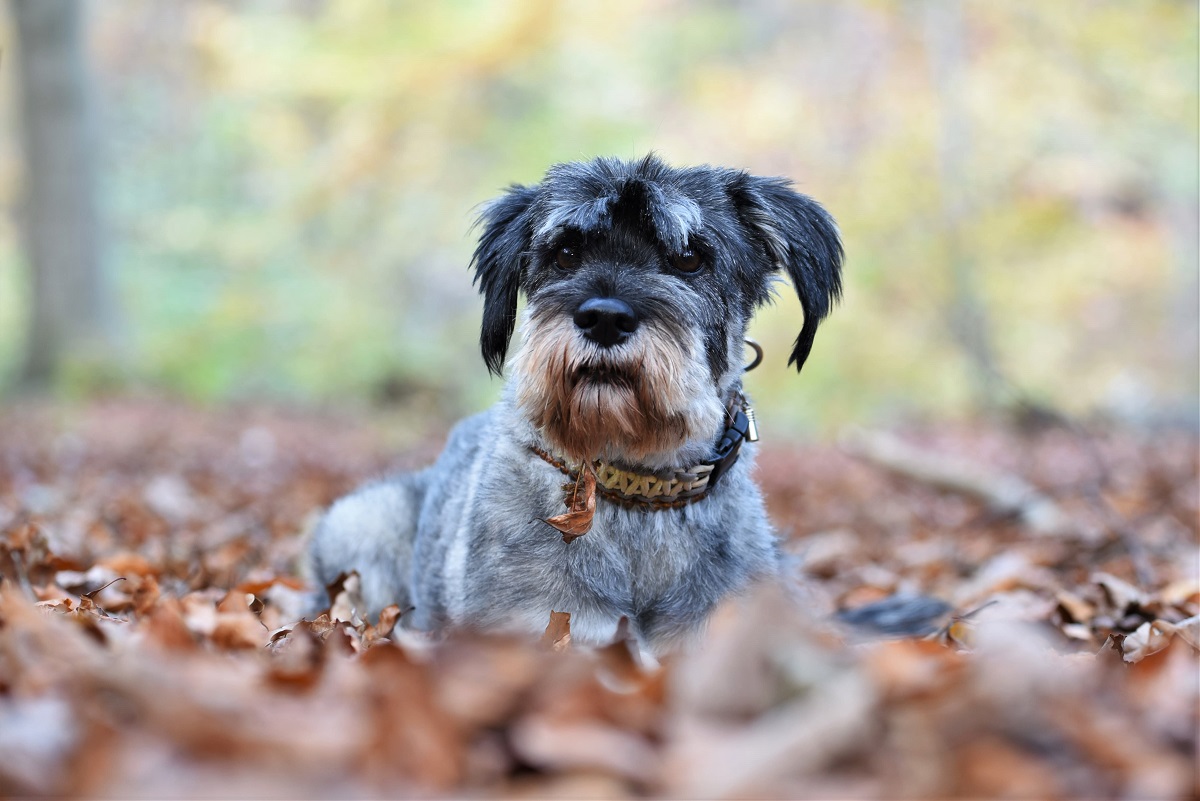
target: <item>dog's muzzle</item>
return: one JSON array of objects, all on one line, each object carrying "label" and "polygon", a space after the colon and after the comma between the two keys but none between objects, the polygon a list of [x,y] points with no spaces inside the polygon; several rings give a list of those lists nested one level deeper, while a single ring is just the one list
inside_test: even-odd
[{"label": "dog's muzzle", "polygon": [[588,339],[603,347],[611,347],[624,341],[637,329],[639,321],[632,308],[622,300],[606,297],[594,297],[581,304],[573,316],[574,323]]}]

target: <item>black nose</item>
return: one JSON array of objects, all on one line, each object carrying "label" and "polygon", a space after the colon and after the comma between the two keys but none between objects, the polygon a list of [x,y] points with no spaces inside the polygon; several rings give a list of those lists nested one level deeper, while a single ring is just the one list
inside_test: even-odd
[{"label": "black nose", "polygon": [[581,329],[586,337],[604,347],[609,347],[620,343],[637,329],[638,320],[631,307],[626,303],[618,299],[597,297],[585,301],[576,311],[573,318],[577,327]]}]

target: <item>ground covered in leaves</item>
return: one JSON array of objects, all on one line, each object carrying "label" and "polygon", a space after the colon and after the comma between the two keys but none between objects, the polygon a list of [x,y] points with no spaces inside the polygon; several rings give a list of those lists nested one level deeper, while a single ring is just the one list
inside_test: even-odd
[{"label": "ground covered in leaves", "polygon": [[159,401],[123,401],[69,408],[20,405],[0,412],[0,794],[108,797],[525,796],[538,797],[1190,797],[1197,793],[1198,661],[1198,472],[1196,435],[1050,424],[1024,431],[997,425],[926,427],[888,434],[860,432],[837,444],[764,445],[758,471],[792,560],[788,583],[757,591],[722,608],[701,643],[650,671],[622,644],[592,653],[570,646],[569,620],[555,619],[541,644],[460,636],[438,644],[416,639],[395,625],[397,609],[373,626],[358,619],[351,578],[325,614],[301,621],[304,586],[297,567],[303,535],[322,506],[367,476],[434,457],[439,436],[413,438],[407,426],[259,408],[187,409]]}]

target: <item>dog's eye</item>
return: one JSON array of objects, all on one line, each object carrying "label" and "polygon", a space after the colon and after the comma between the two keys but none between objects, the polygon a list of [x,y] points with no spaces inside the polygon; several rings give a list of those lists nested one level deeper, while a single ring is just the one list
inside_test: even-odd
[{"label": "dog's eye", "polygon": [[573,269],[579,266],[581,260],[578,248],[570,245],[559,246],[556,252],[556,262],[559,267],[563,269]]},{"label": "dog's eye", "polygon": [[681,272],[690,273],[696,272],[701,267],[701,261],[699,255],[693,250],[689,248],[684,250],[680,253],[674,254],[671,258],[672,265]]}]

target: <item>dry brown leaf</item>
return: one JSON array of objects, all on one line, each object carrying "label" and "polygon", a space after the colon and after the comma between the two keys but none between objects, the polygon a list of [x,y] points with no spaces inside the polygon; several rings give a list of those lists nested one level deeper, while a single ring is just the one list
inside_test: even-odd
[{"label": "dry brown leaf", "polygon": [[218,612],[225,613],[240,613],[249,610],[254,601],[253,595],[235,589],[225,594],[223,598],[217,603],[216,608]]},{"label": "dry brown leaf", "polygon": [[876,688],[891,698],[909,698],[952,689],[960,680],[965,658],[961,654],[934,640],[903,640],[875,643],[864,652],[865,666]]},{"label": "dry brown leaf", "polygon": [[975,606],[995,595],[1025,590],[1044,591],[1056,587],[1059,581],[1048,569],[1031,561],[1031,557],[1027,552],[1016,550],[1006,550],[1001,552],[981,566],[972,578],[959,587],[954,596],[954,604],[958,609]]},{"label": "dry brown leaf", "polygon": [[141,628],[150,642],[159,647],[169,650],[194,650],[198,647],[199,638],[191,627],[187,624],[183,607],[179,600],[174,598],[163,598],[138,615],[143,618]]},{"label": "dry brown leaf", "polygon": [[956,788],[961,797],[968,798],[1051,798],[1064,796],[1063,787],[1051,761],[1041,758],[1033,751],[995,736],[988,735],[968,742],[958,749],[954,758],[959,767],[961,784]]},{"label": "dry brown leaf", "polygon": [[267,646],[272,656],[267,674],[268,682],[280,688],[295,691],[307,691],[313,689],[321,676],[327,651],[309,626],[300,626],[275,632],[271,635]]},{"label": "dry brown leaf", "polygon": [[598,771],[641,783],[650,782],[657,774],[658,760],[651,743],[643,736],[594,721],[565,721],[549,719],[544,716],[531,716],[517,722],[510,734],[512,746],[525,762],[547,772],[569,772],[579,770]]},{"label": "dry brown leaf", "polygon": [[375,624],[365,625],[361,634],[363,648],[369,648],[381,642],[386,641],[405,612],[396,604],[392,604],[382,610]]},{"label": "dry brown leaf", "polygon": [[339,578],[335,584],[340,585],[340,590],[329,595],[331,602],[328,614],[331,621],[341,621],[356,627],[362,626],[364,622],[360,616],[358,610],[364,607],[361,598],[361,580],[357,572],[352,572]]},{"label": "dry brown leaf", "polygon": [[1122,652],[1126,662],[1137,662],[1168,647],[1173,638],[1177,636],[1194,649],[1198,648],[1197,641],[1200,637],[1200,617],[1194,617],[1177,624],[1162,620],[1149,621],[1141,625],[1132,633],[1127,635],[1122,642]]},{"label": "dry brown leaf", "polygon": [[1091,576],[1091,581],[1100,587],[1111,610],[1119,617],[1137,607],[1145,605],[1148,601],[1147,595],[1131,584],[1115,576],[1105,572],[1096,572]]},{"label": "dry brown leaf", "polygon": [[302,590],[306,588],[304,582],[293,576],[273,576],[269,578],[242,581],[234,588],[238,592],[260,596],[264,595],[268,590],[277,585],[281,585],[294,590]]},{"label": "dry brown leaf", "polygon": [[544,522],[562,533],[564,542],[569,543],[590,531],[595,514],[596,504],[596,474],[589,464],[581,468],[579,478],[572,487],[566,501],[568,512],[545,519]]},{"label": "dry brown leaf", "polygon": [[528,643],[510,639],[451,638],[428,654],[432,669],[438,677],[437,703],[463,725],[472,728],[498,728],[506,721],[512,719],[528,700],[530,687],[542,680],[547,659],[551,658],[543,648],[530,648]]},{"label": "dry brown leaf", "polygon": [[[789,552],[817,557],[801,583],[772,598],[748,596],[721,609],[695,648],[648,667],[627,623],[616,644],[595,650],[567,647],[571,620],[547,628],[546,646],[461,632],[443,639],[396,626],[395,607],[369,626],[350,587],[333,588],[334,612],[307,623],[304,590],[290,575],[316,512],[393,457],[371,441],[360,458],[322,423],[292,438],[276,411],[262,424],[275,443],[275,459],[248,470],[239,444],[248,422],[167,407],[129,409],[117,401],[87,433],[87,459],[64,470],[50,435],[0,414],[0,794],[130,797],[196,795],[262,797],[443,795],[449,797],[549,796],[576,791],[605,797],[736,796],[793,797],[951,797],[988,792],[1071,797],[1190,797],[1200,711],[1194,559],[1198,458],[1186,441],[1108,432],[1098,441],[1120,490],[1114,502],[1134,534],[1144,535],[1151,570],[1141,578],[1119,543],[1038,541],[960,497],[897,482],[820,444],[761,450],[760,475],[775,523],[792,535]],[[930,433],[938,449],[982,456],[1049,490],[1065,512],[1088,521],[1090,499],[1076,493],[1094,472],[1092,456],[1073,432],[1031,437],[979,427]],[[975,640],[970,651],[913,641],[845,645],[833,611],[902,592],[954,599],[968,589],[999,602],[949,632]],[[140,491],[161,475],[179,476],[195,504],[187,521],[169,523]],[[31,479],[61,500],[35,518],[21,503]],[[1028,622],[1004,637],[987,631],[1005,619]],[[43,716],[76,742],[44,737]],[[586,509],[586,481],[568,493]],[[825,532],[805,549],[806,531]]]},{"label": "dry brown leaf", "polygon": [[1170,606],[1181,607],[1187,604],[1194,604],[1200,601],[1200,582],[1193,578],[1190,578],[1174,582],[1165,587],[1157,595],[1163,604]]},{"label": "dry brown leaf", "polygon": [[837,608],[855,608],[884,600],[892,594],[894,583],[890,582],[885,582],[880,585],[857,584],[836,599]]},{"label": "dry brown leaf", "polygon": [[142,554],[127,551],[123,551],[105,557],[98,560],[97,564],[112,570],[115,574],[126,576],[134,575],[141,576],[152,576],[158,572],[154,565]]},{"label": "dry brown leaf", "polygon": [[555,651],[561,651],[567,648],[571,643],[570,621],[571,617],[570,613],[551,611],[549,621],[541,640],[541,645]]},{"label": "dry brown leaf", "polygon": [[1164,630],[1173,633],[1194,649],[1200,650],[1200,616],[1194,616],[1176,623],[1169,623],[1161,620],[1155,622]]},{"label": "dry brown leaf", "polygon": [[1063,635],[1070,639],[1093,644],[1097,641],[1092,629],[1088,625],[1073,623],[1059,625],[1059,628]]},{"label": "dry brown leaf", "polygon": [[269,632],[248,608],[238,612],[217,612],[214,627],[210,636],[213,643],[219,647],[233,650],[246,649],[259,649],[268,642]]},{"label": "dry brown leaf", "polygon": [[148,614],[159,602],[161,595],[159,584],[153,574],[146,574],[139,582],[132,596],[133,608],[136,615],[142,617]]},{"label": "dry brown leaf", "polygon": [[1158,621],[1144,623],[1133,632],[1125,636],[1121,646],[1123,656],[1126,662],[1137,662],[1167,647],[1171,641],[1172,633],[1164,630]]},{"label": "dry brown leaf", "polygon": [[645,690],[652,682],[661,679],[663,671],[655,658],[644,652],[635,638],[631,635],[628,617],[622,617],[619,622],[616,634],[612,643],[595,651],[599,666],[597,677],[605,687],[615,692],[628,693]]},{"label": "dry brown leaf", "polygon": [[435,703],[434,675],[412,660],[400,648],[380,647],[367,650],[358,661],[373,688],[370,707],[363,723],[369,732],[370,742],[364,754],[364,770],[366,774],[396,775],[397,764],[402,768],[400,774],[421,785],[441,789],[452,787],[460,778],[464,769],[465,751],[462,733],[450,715]]},{"label": "dry brown leaf", "polygon": [[60,570],[55,573],[54,581],[57,585],[77,594],[83,594],[87,592],[94,592],[110,584],[115,580],[121,577],[119,573],[105,566],[96,565],[85,571]]},{"label": "dry brown leaf", "polygon": [[68,597],[57,601],[45,601],[37,603],[38,608],[60,613],[68,620],[77,625],[96,642],[103,645],[108,643],[110,634],[115,633],[112,624],[123,624],[128,621],[109,615],[86,594],[81,596],[77,604]]},{"label": "dry brown leaf", "polygon": [[828,578],[854,565],[862,556],[862,540],[855,531],[844,529],[835,529],[806,536],[798,548],[804,571],[813,576]]},{"label": "dry brown leaf", "polygon": [[1060,590],[1056,595],[1059,611],[1065,623],[1080,623],[1085,624],[1090,623],[1096,611],[1094,606],[1073,593],[1066,590]]},{"label": "dry brown leaf", "polygon": [[181,610],[184,622],[192,632],[202,637],[208,637],[215,628],[217,617],[216,603],[228,593],[218,593],[214,590],[189,593],[180,598]]}]

